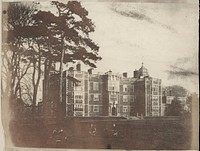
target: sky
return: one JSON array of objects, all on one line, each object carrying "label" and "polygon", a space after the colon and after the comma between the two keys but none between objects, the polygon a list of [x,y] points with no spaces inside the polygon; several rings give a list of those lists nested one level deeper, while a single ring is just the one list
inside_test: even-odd
[{"label": "sky", "polygon": [[127,72],[130,77],[133,75],[133,71],[140,68],[143,61],[145,67],[149,70],[150,76],[162,79],[163,86],[174,85],[179,85],[183,86],[192,92],[198,92],[198,15],[198,4],[178,3],[144,3],[116,2],[83,2],[82,5],[90,12],[88,17],[92,19],[96,26],[95,31],[90,37],[100,46],[99,54],[103,59],[97,63],[97,67],[93,72],[105,72],[109,70],[120,73]]},{"label": "sky", "polygon": [[[180,85],[186,88],[191,92],[198,92],[198,16],[198,4],[188,3],[146,3],[124,2],[102,2],[86,0],[81,2],[82,6],[89,12],[88,16],[94,23],[96,27],[95,32],[90,35],[92,40],[100,46],[99,53],[103,60],[96,63],[97,67],[92,73],[96,73],[100,72],[104,73],[110,70],[116,73],[120,73],[127,72],[129,77],[133,77],[133,71],[140,68],[143,62],[145,67],[148,69],[150,76],[162,79],[163,86],[174,85]],[[48,2],[41,2],[43,8],[53,11]],[[86,71],[90,67],[83,67],[82,69]]]}]

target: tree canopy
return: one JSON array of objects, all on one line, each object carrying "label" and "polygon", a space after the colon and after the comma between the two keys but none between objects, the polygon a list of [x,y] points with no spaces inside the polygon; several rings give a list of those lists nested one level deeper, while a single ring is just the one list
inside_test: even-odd
[{"label": "tree canopy", "polygon": [[32,82],[32,97],[33,107],[36,104],[38,87],[43,73],[45,73],[44,77],[48,82],[48,77],[54,63],[59,63],[60,67],[59,72],[62,78],[63,65],[72,62],[81,61],[85,64],[93,68],[96,67],[95,63],[101,59],[98,53],[99,51],[99,47],[90,37],[90,33],[95,32],[95,26],[91,19],[88,18],[88,11],[82,6],[80,2],[74,1],[69,1],[65,3],[56,1],[52,1],[51,4],[56,10],[57,13],[42,9],[38,9],[39,3],[34,3],[12,2],[8,4],[8,7],[4,14],[3,19],[4,27],[3,36],[7,37],[4,41],[3,54],[5,62],[5,69],[9,74],[6,85],[12,89],[8,95],[14,95],[21,98],[22,90],[21,91],[23,80],[28,76],[29,82]]},{"label": "tree canopy", "polygon": [[178,85],[174,85],[172,86],[168,86],[163,88],[163,90],[166,94],[167,95],[181,97],[185,97],[187,94],[188,93],[187,89],[186,89],[183,87]]}]

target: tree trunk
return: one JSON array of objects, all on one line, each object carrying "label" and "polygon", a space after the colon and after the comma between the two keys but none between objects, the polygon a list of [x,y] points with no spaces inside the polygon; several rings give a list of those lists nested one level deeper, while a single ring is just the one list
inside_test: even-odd
[{"label": "tree trunk", "polygon": [[6,140],[5,142],[5,146],[9,146],[10,147],[14,146],[12,142],[11,134],[10,130],[9,126],[10,128],[10,124],[12,120],[11,111],[12,113],[10,106],[11,101],[11,97],[10,97],[11,95],[9,91],[5,92],[3,97],[2,98],[2,107],[3,105],[1,113],[2,117],[2,123],[4,132],[5,140]]},{"label": "tree trunk", "polygon": [[49,85],[48,87],[49,83],[48,85],[49,81],[50,72],[52,64],[52,60],[47,59],[45,62],[44,73],[44,82],[43,89],[44,87],[43,92],[43,100],[46,101],[48,100],[48,89]]},{"label": "tree trunk", "polygon": [[63,61],[64,55],[64,51],[63,49],[62,53],[60,65],[60,94],[59,92],[60,96],[59,98],[60,104],[62,101],[62,89],[63,85],[62,87],[63,77]]},{"label": "tree trunk", "polygon": [[[33,113],[33,118],[35,115],[35,110],[37,98],[37,94],[40,80],[41,76],[41,53],[39,43],[38,46],[39,53],[38,60],[38,67],[36,61],[34,64],[34,69],[33,74],[32,78],[33,77],[32,81],[34,89],[33,92],[33,111],[32,109]],[[36,70],[38,69],[37,74],[37,78],[35,82],[36,74]]]},{"label": "tree trunk", "polygon": [[37,92],[37,86],[35,84],[33,92],[33,101],[32,108],[33,118],[35,116],[36,106]]},{"label": "tree trunk", "polygon": [[61,43],[62,47],[61,45],[62,48],[60,64],[60,85],[59,98],[58,107],[60,108],[58,108],[60,111],[57,116],[58,116],[57,119],[58,117],[58,122],[59,124],[62,120],[64,116],[63,113],[62,109],[63,110],[62,104],[63,98],[62,94],[63,96],[63,62],[65,51],[63,47],[64,45],[64,38],[61,34],[61,38],[62,42]]}]

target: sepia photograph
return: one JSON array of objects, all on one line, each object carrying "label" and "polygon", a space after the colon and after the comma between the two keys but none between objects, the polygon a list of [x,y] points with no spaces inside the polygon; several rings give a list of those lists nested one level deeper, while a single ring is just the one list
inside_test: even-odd
[{"label": "sepia photograph", "polygon": [[5,151],[27,151],[32,149],[36,151],[48,151],[72,149],[72,150],[83,149],[91,150],[96,149],[129,150],[199,150],[199,53],[198,48],[199,36],[199,3],[195,0],[112,0],[105,1],[101,0],[71,0],[51,1],[44,0],[40,1],[2,1],[1,64],[1,119]]}]

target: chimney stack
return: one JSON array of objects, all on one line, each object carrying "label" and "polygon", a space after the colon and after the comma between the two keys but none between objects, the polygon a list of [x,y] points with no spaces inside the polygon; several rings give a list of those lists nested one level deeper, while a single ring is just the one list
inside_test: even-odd
[{"label": "chimney stack", "polygon": [[81,71],[81,64],[79,62],[76,66],[77,71]]},{"label": "chimney stack", "polygon": [[89,70],[88,68],[88,73],[91,74],[92,74],[92,70],[93,70],[91,67]]},{"label": "chimney stack", "polygon": [[134,78],[138,78],[138,70],[135,70],[133,74],[133,76]]},{"label": "chimney stack", "polygon": [[123,75],[123,77],[127,78],[127,72],[124,72]]}]

